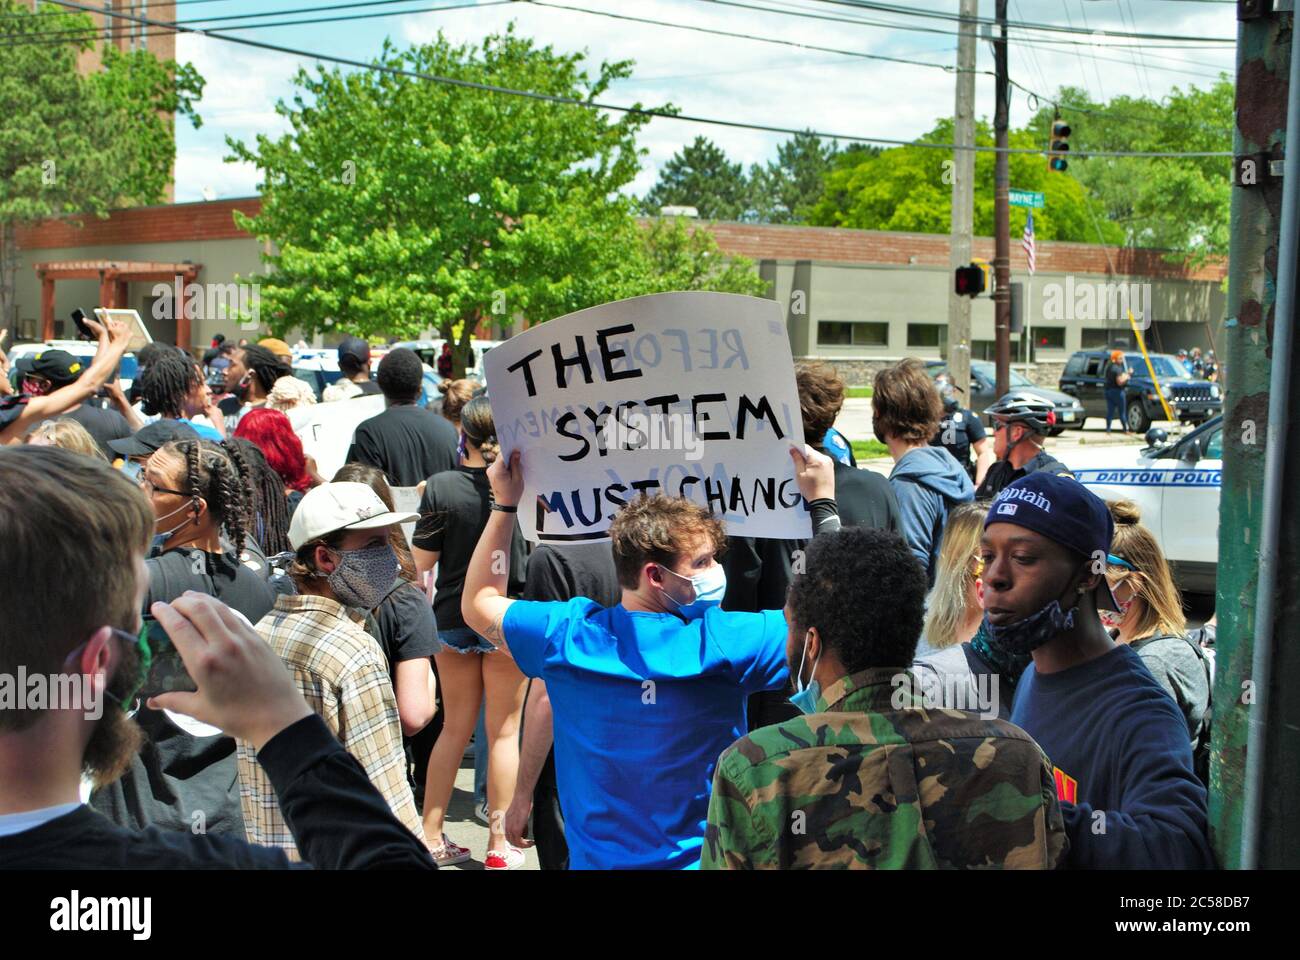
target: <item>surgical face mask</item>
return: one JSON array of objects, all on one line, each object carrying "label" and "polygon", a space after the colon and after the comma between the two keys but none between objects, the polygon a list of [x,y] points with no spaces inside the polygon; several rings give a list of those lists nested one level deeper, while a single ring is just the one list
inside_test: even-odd
[{"label": "surgical face mask", "polygon": [[676,573],[665,566],[660,568],[676,577],[692,584],[695,595],[694,601],[683,604],[664,591],[665,598],[670,602],[677,613],[689,620],[702,617],[707,609],[720,605],[726,590],[727,583],[725,569],[719,564],[715,564],[696,577],[688,578]]},{"label": "surgical face mask", "polygon": [[188,516],[170,529],[163,531],[158,529],[159,524],[184,511],[193,511],[193,502],[187,502],[180,507],[155,520],[156,530],[151,547],[150,556],[155,556],[161,553],[166,542],[176,533],[190,523],[192,519]]},{"label": "surgical face mask", "polygon": [[803,685],[803,667],[806,656],[810,634],[806,634],[800,661],[798,668],[795,672],[795,693],[787,699],[790,703],[806,715],[816,712],[817,703],[821,695],[820,683],[815,679],[816,670],[820,660],[820,653],[813,665],[808,686]]},{"label": "surgical face mask", "polygon": [[327,581],[336,598],[346,606],[369,610],[377,606],[392,588],[400,568],[398,558],[390,545],[386,543],[377,546],[347,551],[339,551],[338,567],[328,576]]}]

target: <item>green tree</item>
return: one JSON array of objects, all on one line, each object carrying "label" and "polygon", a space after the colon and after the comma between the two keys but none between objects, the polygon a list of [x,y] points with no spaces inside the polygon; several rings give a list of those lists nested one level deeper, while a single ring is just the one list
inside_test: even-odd
[{"label": "green tree", "polygon": [[[1090,100],[1082,89],[1063,87],[1058,93],[1062,118],[1072,126],[1068,174],[1076,178],[1101,205],[1103,219],[1120,227],[1125,245],[1169,249],[1179,258],[1199,261],[1228,253],[1231,186],[1224,157],[1188,158],[1087,157],[1086,151],[1159,151],[1174,152],[1227,151],[1232,149],[1234,86],[1226,75],[1207,90],[1174,88],[1160,103],[1144,98],[1116,97],[1105,103]],[[1056,111],[1050,106],[1041,109],[1029,126],[1037,143],[1046,144]]]},{"label": "green tree", "polygon": [[663,206],[694,206],[701,218],[732,221],[744,219],[749,211],[749,185],[740,163],[733,163],[722,149],[705,137],[697,137],[693,143],[684,147],[665,164],[654,187],[647,194],[642,205],[646,213],[657,214]]},{"label": "green tree", "polygon": [[[106,46],[101,71],[83,75],[77,69],[78,56],[98,35],[88,15],[62,12],[46,4],[38,14],[15,0],[0,0],[0,209],[0,328],[15,325],[16,227],[56,216],[83,214],[105,217],[110,207],[157,203],[165,196],[176,148],[171,114],[188,118],[197,128],[200,121],[194,109],[204,83],[192,66],[160,61],[148,50],[124,54]],[[45,34],[56,31],[73,39],[65,43],[52,43]]]},{"label": "green tree", "polygon": [[833,167],[840,150],[834,139],[829,142],[809,131],[797,134],[778,146],[776,159],[763,165],[753,164],[749,175],[750,205],[758,222],[769,223],[803,223],[822,194],[825,176]]},{"label": "green tree", "polygon": [[[809,217],[813,224],[877,230],[946,233],[950,230],[952,159],[950,151],[907,145],[874,153],[865,152],[836,166],[825,178],[825,190]],[[1076,179],[1051,172],[1043,157],[1030,154],[1012,154],[1009,159],[1010,181],[1014,188],[1045,193],[1045,208],[1034,211],[1035,236],[1040,240],[1098,241],[1086,191]],[[994,226],[995,153],[979,152],[975,159],[974,230],[977,235],[992,236]],[[951,143],[953,133],[951,120],[944,119],[920,139],[927,142]],[[1013,131],[1008,137],[1010,147],[1023,148],[1035,146],[1029,131]],[[992,146],[995,139],[987,122],[976,123],[976,145]],[[1011,234],[1017,237],[1024,226],[1028,211],[1013,207],[1011,211]],[[1107,242],[1118,242],[1123,232],[1097,217]]]},{"label": "green tree", "polygon": [[[300,71],[293,102],[277,104],[292,132],[274,140],[261,135],[253,146],[230,140],[233,157],[254,163],[262,172],[263,209],[255,219],[236,215],[240,226],[274,246],[264,258],[274,271],[259,277],[262,315],[277,335],[291,330],[410,337],[432,327],[451,342],[458,373],[470,361],[473,330],[483,320],[533,323],[614,299],[652,291],[661,278],[650,268],[656,246],[638,230],[632,199],[619,192],[637,175],[639,154],[634,137],[646,118],[631,114],[612,119],[598,110],[425,81],[412,72],[518,88],[587,101],[599,98],[612,81],[630,75],[630,63],[603,63],[589,76],[584,54],[561,53],[516,35],[512,28],[475,46],[455,46],[444,37],[401,52],[387,43],[376,63],[400,71]],[[733,283],[735,277],[723,269],[702,282]]]}]

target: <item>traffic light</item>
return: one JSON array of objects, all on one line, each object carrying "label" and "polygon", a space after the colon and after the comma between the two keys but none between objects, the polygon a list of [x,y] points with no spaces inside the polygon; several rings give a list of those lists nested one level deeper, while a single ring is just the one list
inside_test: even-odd
[{"label": "traffic light", "polygon": [[1052,171],[1065,172],[1068,167],[1067,158],[1061,154],[1068,153],[1070,148],[1068,140],[1072,131],[1070,125],[1059,119],[1055,119],[1052,126],[1051,148],[1049,152],[1049,166]]},{"label": "traffic light", "polygon": [[973,263],[966,266],[955,268],[955,291],[957,295],[974,297],[984,292],[986,288],[986,272],[984,267],[978,264]]}]

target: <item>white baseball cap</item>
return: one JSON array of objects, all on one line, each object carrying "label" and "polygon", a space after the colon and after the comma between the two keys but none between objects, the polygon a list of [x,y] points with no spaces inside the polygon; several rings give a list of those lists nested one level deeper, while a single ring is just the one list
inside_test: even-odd
[{"label": "white baseball cap", "polygon": [[293,514],[288,533],[290,544],[295,551],[311,541],[336,531],[347,529],[363,530],[410,522],[418,519],[418,513],[391,512],[377,494],[367,485],[359,482],[332,482],[319,485],[305,495]]}]

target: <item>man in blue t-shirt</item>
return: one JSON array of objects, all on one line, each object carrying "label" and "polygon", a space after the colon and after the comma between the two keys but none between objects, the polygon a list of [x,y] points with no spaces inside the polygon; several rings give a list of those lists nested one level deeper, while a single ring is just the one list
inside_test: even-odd
[{"label": "man in blue t-shirt", "polygon": [[1104,578],[1114,525],[1105,503],[1073,479],[1039,471],[1006,485],[992,502],[981,543],[986,631],[990,643],[1009,653],[1033,655],[1017,687],[1011,720],[1035,738],[1050,759],[1070,845],[1067,866],[1094,868],[1210,868],[1214,863],[1207,837],[1207,792],[1194,773],[1191,749],[1182,712],[1129,646],[1115,643],[1099,621],[1098,608],[1119,609]]},{"label": "man in blue t-shirt", "polygon": [[[500,457],[488,470],[495,505],[468,568],[461,607],[467,626],[494,643],[506,646],[525,675],[544,679],[552,706],[557,777],[572,869],[697,868],[706,824],[710,785],[718,756],[747,730],[745,704],[750,693],[788,687],[787,628],[781,609],[742,614],[719,609],[727,581],[716,556],[726,540],[722,523],[687,498],[641,497],[619,510],[609,532],[623,599],[608,609],[585,597],[557,603],[507,599],[506,578],[492,558],[509,549],[515,510],[524,489],[518,451],[508,461]],[[806,447],[791,449],[801,493],[810,502],[815,530],[836,529],[832,460]]]}]

